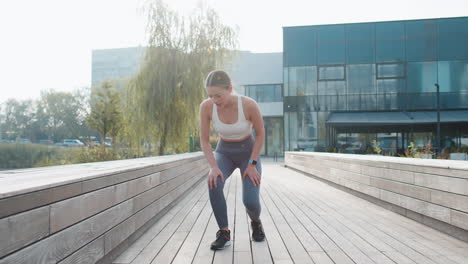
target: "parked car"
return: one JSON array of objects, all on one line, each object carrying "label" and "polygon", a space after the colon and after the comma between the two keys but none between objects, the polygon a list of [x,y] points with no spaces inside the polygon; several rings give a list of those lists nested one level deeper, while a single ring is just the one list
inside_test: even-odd
[{"label": "parked car", "polygon": [[30,144],[32,143],[30,139],[24,138],[18,138],[16,141],[16,143],[23,144]]},{"label": "parked car", "polygon": [[78,147],[86,145],[78,139],[64,139],[62,144],[63,146],[72,147]]},{"label": "parked car", "polygon": [[52,140],[44,139],[40,140],[37,142],[40,144],[50,145],[53,145],[54,143]]}]

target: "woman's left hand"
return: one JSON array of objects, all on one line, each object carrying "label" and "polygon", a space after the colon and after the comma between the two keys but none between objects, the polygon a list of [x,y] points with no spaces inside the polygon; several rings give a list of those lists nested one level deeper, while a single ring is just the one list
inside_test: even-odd
[{"label": "woman's left hand", "polygon": [[248,176],[255,187],[260,185],[261,177],[258,172],[255,165],[249,164],[248,165],[242,176],[243,181],[247,175]]}]

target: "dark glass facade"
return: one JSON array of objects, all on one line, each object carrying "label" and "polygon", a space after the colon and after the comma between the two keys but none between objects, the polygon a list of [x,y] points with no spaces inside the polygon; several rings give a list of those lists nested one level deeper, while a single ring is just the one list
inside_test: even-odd
[{"label": "dark glass facade", "polygon": [[[387,126],[374,125],[370,123],[357,126],[335,126],[327,123],[330,114],[342,112],[396,112],[437,111],[437,95],[435,83],[440,85],[439,105],[440,111],[468,110],[468,17],[403,21],[291,27],[285,27],[283,31],[283,64],[284,124],[285,150],[324,150],[329,147],[338,147],[347,152],[363,152],[369,147],[370,141],[379,139],[390,152],[397,152],[406,146],[410,140],[422,146],[429,140],[434,141],[436,124],[410,125],[406,124]],[[468,147],[468,123],[462,121],[448,124],[442,123],[442,146]]]},{"label": "dark glass facade", "polygon": [[256,102],[261,103],[275,102],[279,102],[283,101],[282,90],[282,85],[280,84],[265,84],[263,85],[245,85],[245,94],[250,97],[254,99]]}]

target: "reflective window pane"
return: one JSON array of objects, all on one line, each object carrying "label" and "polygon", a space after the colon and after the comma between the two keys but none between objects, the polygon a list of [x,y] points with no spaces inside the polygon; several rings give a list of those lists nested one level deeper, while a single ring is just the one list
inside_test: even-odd
[{"label": "reflective window pane", "polygon": [[347,65],[347,86],[349,94],[360,93],[375,93],[375,66],[372,64],[362,64],[358,65]]},{"label": "reflective window pane", "polygon": [[289,96],[289,68],[284,68],[283,71],[283,82],[284,88],[283,92],[284,96]]},{"label": "reflective window pane", "polygon": [[381,94],[390,93],[396,93],[405,92],[405,83],[406,83],[404,79],[381,79],[377,80],[377,93]]},{"label": "reflective window pane", "polygon": [[412,62],[407,64],[407,92],[412,93],[436,92],[436,88],[434,84],[437,82],[437,71],[436,66],[437,68],[436,62]]},{"label": "reflective window pane", "polygon": [[438,64],[438,73],[440,89],[441,92],[451,92],[468,91],[468,61],[440,61]]},{"label": "reflective window pane", "polygon": [[375,27],[376,31],[376,62],[396,62],[405,61],[405,31],[404,22],[387,22],[383,23],[376,23]]},{"label": "reflective window pane", "polygon": [[346,25],[346,31],[347,53],[347,63],[351,64],[354,63],[375,63],[375,44],[374,29],[374,25],[370,24],[352,24],[350,25]]},{"label": "reflective window pane", "polygon": [[326,26],[321,26],[317,28],[318,48],[317,54],[318,58],[317,63],[320,64],[345,64],[345,40],[344,25],[328,25]]},{"label": "reflective window pane", "polygon": [[245,86],[246,90],[246,95],[252,98],[256,101],[261,103],[264,102],[279,102],[283,101],[282,96],[282,91],[281,93],[282,88],[281,85],[277,84],[279,85],[249,85]]},{"label": "reflective window pane", "polygon": [[438,45],[438,50],[439,60],[463,60],[468,59],[468,18],[456,18],[440,20],[438,22],[439,32]]},{"label": "reflective window pane", "polygon": [[340,65],[341,66],[319,66],[319,80],[344,80],[345,78],[345,67]]},{"label": "reflective window pane", "polygon": [[284,54],[284,66],[294,66],[317,65],[317,55],[316,53],[317,49],[316,30],[312,28],[304,27],[289,27],[289,28],[283,28],[284,50],[288,50],[288,52]]},{"label": "reflective window pane", "polygon": [[345,95],[346,93],[346,85],[345,81],[321,81],[323,82],[318,82],[318,91],[319,95]]},{"label": "reflective window pane", "polygon": [[308,66],[310,67],[306,67],[306,79],[304,95],[316,95],[317,93],[317,67],[315,66]]},{"label": "reflective window pane", "polygon": [[290,83],[289,84],[289,95],[292,96],[300,95],[304,95],[304,94],[306,87],[306,68],[304,67],[290,67],[289,74],[289,79]]},{"label": "reflective window pane", "polygon": [[405,65],[402,63],[394,63],[396,64],[391,63],[388,63],[384,64],[377,64],[377,78],[400,78],[405,76]]},{"label": "reflective window pane", "polygon": [[436,60],[436,42],[437,26],[435,20],[425,20],[421,21],[414,21],[406,22],[406,55],[408,61],[425,61]]},{"label": "reflective window pane", "polygon": [[376,110],[376,95],[374,94],[353,94],[347,96],[348,104],[348,110],[356,111],[371,110],[371,111]]}]

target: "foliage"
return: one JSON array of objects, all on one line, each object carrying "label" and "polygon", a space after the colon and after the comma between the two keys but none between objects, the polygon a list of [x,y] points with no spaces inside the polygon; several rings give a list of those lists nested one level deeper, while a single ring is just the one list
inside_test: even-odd
[{"label": "foliage", "polygon": [[51,90],[42,92],[40,100],[37,103],[37,108],[36,115],[39,123],[38,126],[43,128],[43,132],[48,136],[46,137],[57,142],[65,138],[78,138],[86,128],[85,121],[85,117],[87,109],[85,104],[86,100],[86,91],[77,90],[71,93],[69,92],[62,92]]},{"label": "foliage", "polygon": [[156,0],[149,3],[146,9],[148,16],[148,26],[149,42],[144,63],[138,75],[130,81],[127,87],[125,117],[125,136],[131,149],[135,148],[138,155],[142,152],[141,143],[151,141],[151,148],[157,147],[159,156],[165,153],[188,151],[189,134],[197,134],[198,126],[198,106],[205,96],[204,79],[208,72],[220,65],[229,54],[228,49],[236,47],[236,32],[231,28],[222,24],[218,15],[214,10],[200,6],[191,17],[184,17],[171,10],[160,0]]},{"label": "foliage", "polygon": [[327,146],[326,152],[332,153],[336,153],[337,152],[337,148],[334,146],[329,146],[328,148]]},{"label": "foliage", "polygon": [[122,125],[123,120],[122,107],[119,93],[114,90],[110,82],[106,81],[102,83],[100,88],[93,96],[94,102],[91,107],[91,111],[86,120],[90,128],[94,129],[100,133],[103,141],[104,141],[107,135],[111,135],[114,140],[120,132],[123,124]]},{"label": "foliage", "polygon": [[379,154],[381,154],[382,150],[380,147],[381,143],[375,140],[373,140],[372,143],[374,153]]},{"label": "foliage", "polygon": [[400,156],[414,158],[420,158],[420,153],[418,153],[418,150],[414,142],[410,142],[410,143],[406,149],[404,151],[404,155],[400,155]]},{"label": "foliage", "polygon": [[14,140],[18,138],[24,138],[30,136],[31,126],[33,122],[34,118],[33,111],[34,113],[33,105],[31,100],[27,100],[21,101],[14,99],[9,99],[4,103],[2,111],[2,121],[0,129],[1,134],[0,137],[5,139]]},{"label": "foliage", "polygon": [[42,145],[34,144],[0,144],[0,169],[10,169],[29,168],[35,166],[35,164],[40,162],[44,160],[49,160],[53,157],[63,155],[58,147],[50,147]]}]

